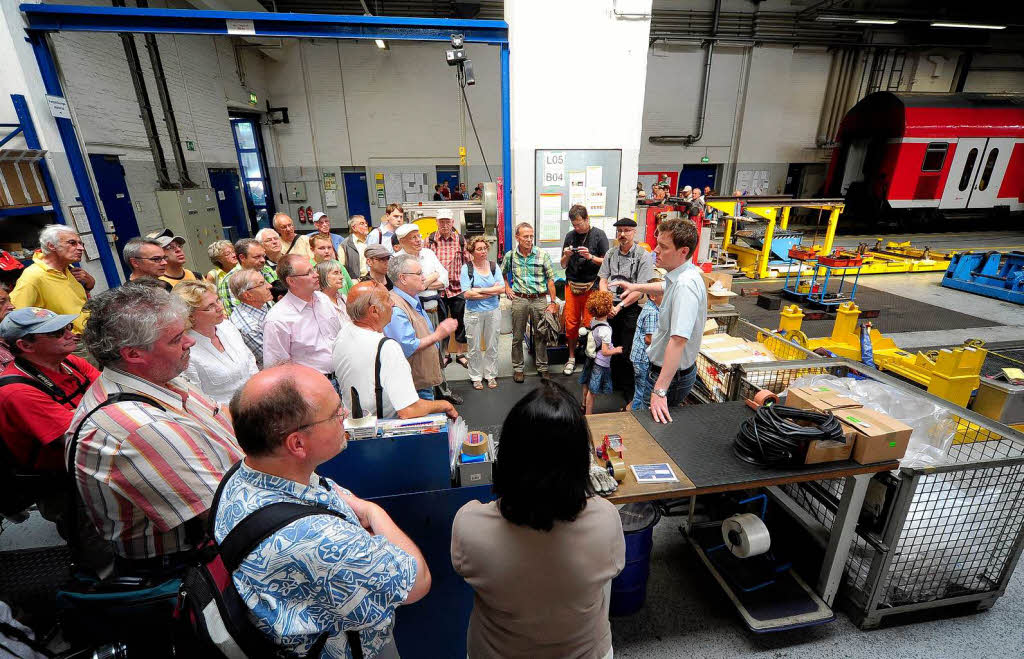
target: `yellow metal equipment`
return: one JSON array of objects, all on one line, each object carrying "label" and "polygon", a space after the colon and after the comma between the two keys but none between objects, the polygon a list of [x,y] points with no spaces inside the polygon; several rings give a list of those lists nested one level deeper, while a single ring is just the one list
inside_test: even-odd
[{"label": "yellow metal equipment", "polygon": [[[955,250],[945,251],[933,251],[926,247],[922,249],[914,247],[909,241],[899,243],[890,241],[883,247],[880,237],[872,249],[863,244],[857,250],[837,250],[840,256],[850,256],[861,255],[863,263],[860,270],[860,275],[917,272],[946,271],[953,256],[959,252]],[[839,274],[840,270],[833,269],[833,274]]]},{"label": "yellow metal equipment", "polygon": [[[924,386],[929,393],[964,407],[970,402],[971,393],[979,386],[981,369],[987,354],[985,349],[971,345],[929,353],[904,351],[891,340],[873,328],[865,327],[870,333],[874,364],[881,370],[888,371]],[[860,310],[853,301],[839,305],[831,337],[812,339],[800,330],[804,314],[796,305],[787,306],[781,311],[779,329],[790,340],[810,350],[824,348],[839,356],[857,361],[861,361],[861,340],[857,324]]]}]

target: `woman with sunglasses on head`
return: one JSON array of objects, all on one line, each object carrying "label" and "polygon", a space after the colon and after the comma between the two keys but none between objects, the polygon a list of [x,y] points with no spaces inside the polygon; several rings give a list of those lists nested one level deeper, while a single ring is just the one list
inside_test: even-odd
[{"label": "woman with sunglasses on head", "polygon": [[208,396],[217,402],[225,405],[229,403],[232,396],[258,369],[254,356],[234,324],[226,320],[223,307],[213,285],[204,281],[181,282],[173,288],[173,293],[185,301],[190,310],[188,336],[196,341],[190,349],[189,362],[182,376],[197,386]]},{"label": "woman with sunglasses on head", "polygon": [[594,494],[589,475],[591,446],[590,432],[577,401],[563,386],[546,381],[519,401],[508,414],[502,427],[493,480],[496,501],[485,504],[472,500],[459,511],[453,523],[451,553],[453,567],[476,592],[466,640],[470,659],[526,657],[537,659],[572,657],[584,659],[606,659],[612,657],[612,641],[608,616],[611,581],[625,565],[625,543],[619,515],[614,505]]}]

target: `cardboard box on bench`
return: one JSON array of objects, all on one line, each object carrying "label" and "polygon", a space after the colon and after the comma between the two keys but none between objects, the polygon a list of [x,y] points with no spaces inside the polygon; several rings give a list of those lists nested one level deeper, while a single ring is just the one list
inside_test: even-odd
[{"label": "cardboard box on bench", "polygon": [[792,387],[787,390],[786,401],[786,406],[802,409],[812,410],[822,412],[830,411],[835,412],[841,409],[850,409],[863,407],[860,403],[850,398],[838,395],[835,391],[826,386],[813,386],[809,387]]},{"label": "cardboard box on bench", "polygon": [[856,437],[852,455],[853,460],[861,464],[867,464],[902,458],[906,451],[913,429],[883,413],[865,408],[841,409],[834,412],[844,426],[850,429]]}]

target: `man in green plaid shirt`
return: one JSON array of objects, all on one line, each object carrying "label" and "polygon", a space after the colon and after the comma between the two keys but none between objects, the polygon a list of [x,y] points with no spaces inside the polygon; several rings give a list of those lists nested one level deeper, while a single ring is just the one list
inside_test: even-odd
[{"label": "man in green plaid shirt", "polygon": [[[557,309],[553,267],[548,254],[534,247],[534,230],[530,224],[524,222],[516,226],[515,235],[518,244],[517,249],[505,253],[501,266],[506,285],[506,295],[512,302],[513,337],[512,356],[515,382],[521,383],[525,381],[523,345],[527,320],[531,319],[534,328],[538,327],[545,312],[556,313]],[[539,334],[535,332],[535,363],[540,376],[546,379],[548,370],[547,355],[547,341]]]},{"label": "man in green plaid shirt", "polygon": [[233,296],[228,286],[228,281],[231,274],[244,268],[252,269],[260,272],[268,283],[272,283],[278,279],[276,272],[266,264],[266,251],[260,242],[250,238],[243,238],[236,242],[234,246],[239,263],[221,279],[217,286],[218,296],[224,307],[226,314],[230,317],[235,308],[239,305],[239,301]]}]

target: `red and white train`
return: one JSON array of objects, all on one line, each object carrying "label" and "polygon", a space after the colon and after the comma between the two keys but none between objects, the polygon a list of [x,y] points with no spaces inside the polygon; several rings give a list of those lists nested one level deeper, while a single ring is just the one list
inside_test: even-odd
[{"label": "red and white train", "polygon": [[863,219],[913,215],[999,214],[1024,210],[1024,95],[890,93],[878,92],[865,97],[848,112],[841,124],[838,137],[839,146],[834,153],[825,188],[825,196],[844,196],[847,200],[847,213]]}]

